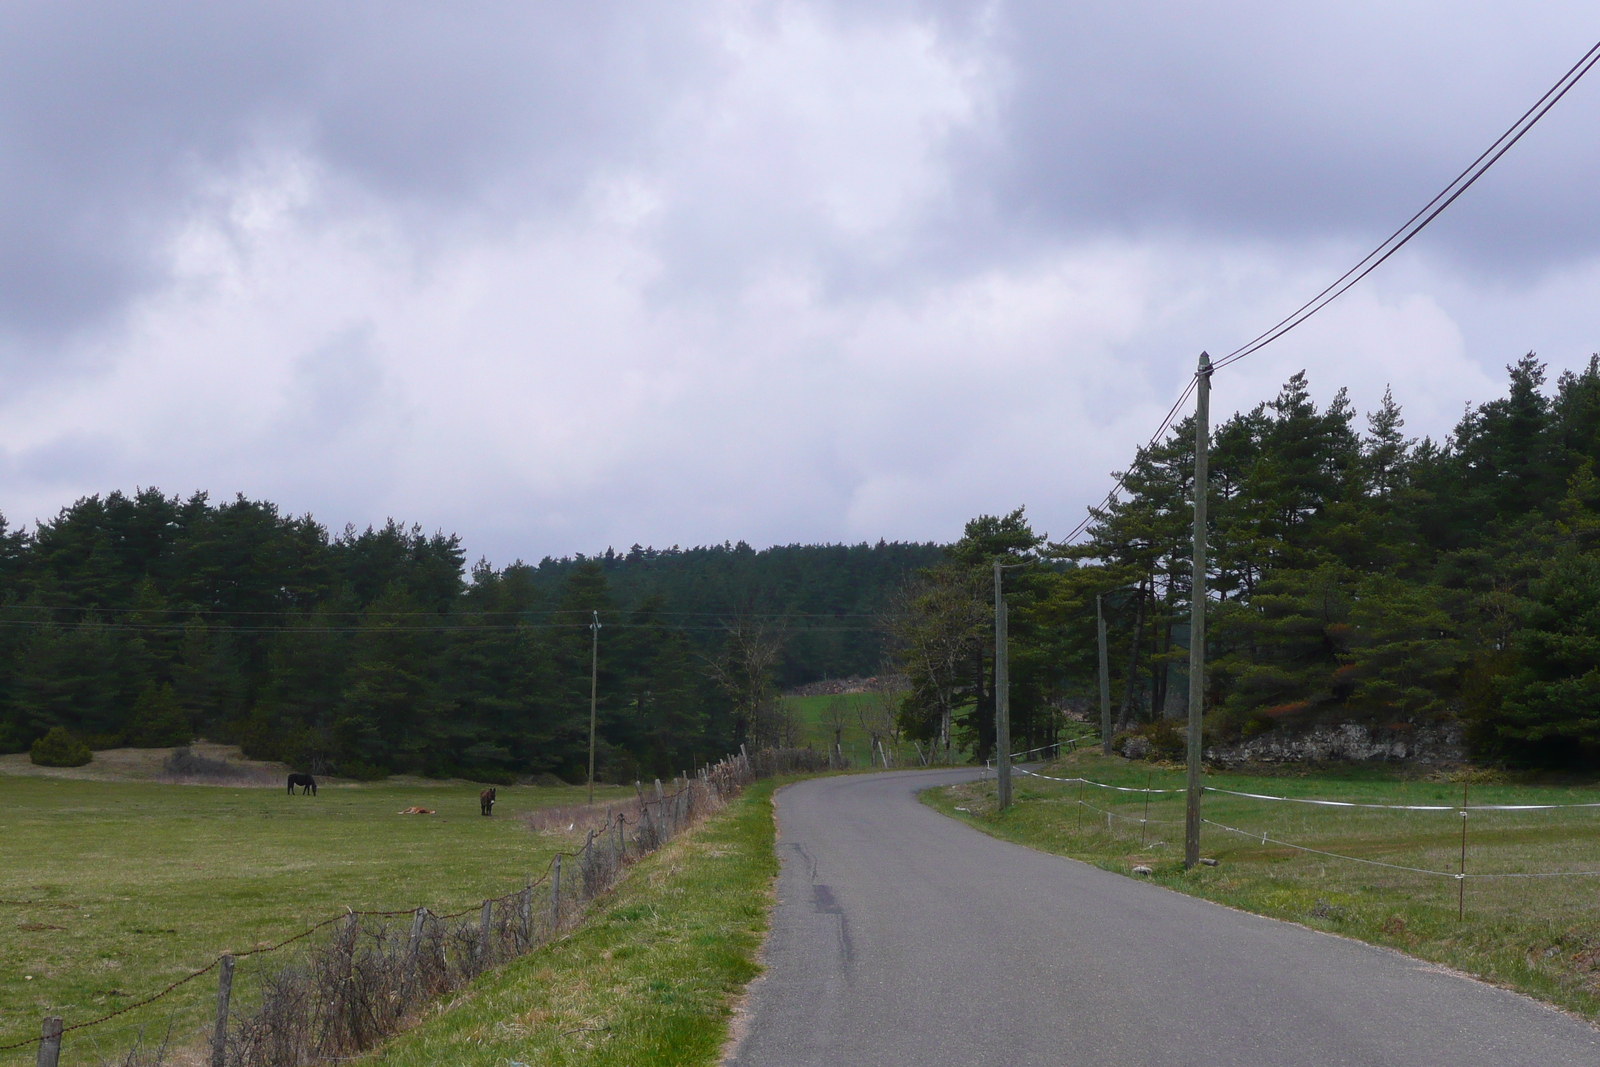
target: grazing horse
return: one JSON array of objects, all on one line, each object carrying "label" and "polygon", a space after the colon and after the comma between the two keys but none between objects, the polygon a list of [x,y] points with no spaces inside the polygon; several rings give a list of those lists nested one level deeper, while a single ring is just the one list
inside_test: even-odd
[{"label": "grazing horse", "polygon": [[317,784],[311,775],[297,772],[289,775],[287,781],[287,793],[292,796],[296,786],[301,787],[301,794],[309,793],[313,795],[317,795]]},{"label": "grazing horse", "polygon": [[483,790],[480,794],[480,808],[482,816],[490,816],[492,813],[492,808],[496,798],[496,791],[493,787]]}]

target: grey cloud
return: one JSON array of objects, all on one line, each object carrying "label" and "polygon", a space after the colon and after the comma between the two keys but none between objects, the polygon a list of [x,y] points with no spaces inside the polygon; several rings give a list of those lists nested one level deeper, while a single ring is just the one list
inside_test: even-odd
[{"label": "grey cloud", "polygon": [[[1002,215],[1056,232],[1165,229],[1274,242],[1325,237],[1373,239],[1399,224],[1470,161],[1593,43],[1597,28],[1589,5],[1414,3],[1403,5],[1241,3],[1198,5],[1144,0],[1108,5],[1018,1],[1004,6],[1001,35],[1014,82],[1003,115],[1004,158],[981,160],[968,179],[993,193]],[[1584,83],[1446,215],[1429,239],[1468,261],[1540,267],[1600,251],[1600,209],[1590,192],[1600,173],[1600,75]]]},{"label": "grey cloud", "polygon": [[19,3],[0,11],[0,237],[0,330],[45,340],[114,309],[131,293],[160,282],[159,241],[211,176],[232,169],[265,146],[293,146],[362,188],[430,212],[476,211],[522,213],[570,194],[596,166],[631,153],[680,83],[704,72],[702,26],[681,4],[527,3],[340,5],[283,2],[219,4],[170,0],[151,4]]},{"label": "grey cloud", "polygon": [[[363,191],[391,201],[421,230],[469,211],[506,224],[561,204],[605,167],[648,163],[683,147],[668,118],[690,93],[716,84],[727,64],[715,20],[718,6],[643,2],[333,5],[299,2],[92,4],[12,3],[0,13],[0,333],[42,343],[115,311],[130,295],[162,282],[161,239],[212,177],[270,146],[292,146]],[[844,290],[892,285],[933,270],[956,274],[1045,239],[1159,228],[1272,241],[1378,235],[1425,199],[1586,46],[1593,23],[1584,5],[1383,5],[1242,3],[1204,6],[1157,0],[1101,5],[1025,0],[999,3],[885,1],[817,6],[840,25],[923,23],[950,54],[982,58],[979,76],[998,101],[995,121],[952,133],[943,150],[957,186],[875,263],[846,239],[828,239],[803,207],[755,195],[774,160],[748,159],[724,175],[689,175],[658,234],[671,270],[687,284],[715,288],[785,256],[813,262],[825,284]],[[1435,240],[1465,258],[1543,265],[1596,251],[1600,210],[1589,193],[1600,162],[1600,84],[1585,85],[1448,216]],[[752,19],[778,17],[756,2]]]}]

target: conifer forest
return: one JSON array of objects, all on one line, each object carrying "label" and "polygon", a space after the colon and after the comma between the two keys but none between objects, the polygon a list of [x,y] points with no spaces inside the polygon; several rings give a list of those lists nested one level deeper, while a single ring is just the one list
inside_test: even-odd
[{"label": "conifer forest", "polygon": [[[360,778],[401,772],[508,780],[544,772],[576,779],[585,763],[595,621],[601,777],[617,780],[675,772],[758,736],[778,691],[818,679],[873,675],[893,680],[901,695],[892,734],[981,760],[993,748],[993,562],[1007,564],[1013,734],[1019,746],[1053,742],[1073,720],[1098,722],[1096,608],[1106,619],[1115,725],[1175,746],[1186,697],[1194,425],[1186,421],[1132,459],[1119,490],[1075,544],[1054,544],[1021,510],[973,519],[954,543],[672,548],[468,567],[458,537],[397,524],[338,533],[262,501],[171,497],[153,489],[83,499],[29,530],[0,529],[0,751],[22,751],[57,726],[95,747],[178,745],[197,735],[241,744],[249,755]],[[1209,744],[1324,723],[1358,722],[1398,730],[1458,723],[1477,758],[1517,766],[1594,767],[1600,760],[1600,362],[1554,378],[1532,354],[1510,366],[1506,395],[1475,406],[1443,441],[1409,438],[1397,397],[1359,414],[1342,390],[1320,407],[1299,373],[1272,399],[1214,426],[1210,459],[1210,587],[1206,731]]]}]

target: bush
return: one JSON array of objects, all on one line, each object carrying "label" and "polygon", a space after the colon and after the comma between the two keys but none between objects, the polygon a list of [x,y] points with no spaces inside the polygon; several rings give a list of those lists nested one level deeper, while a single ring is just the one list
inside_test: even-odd
[{"label": "bush", "polygon": [[474,768],[463,771],[460,776],[471,782],[499,786],[513,786],[519,777],[508,770],[492,770],[480,768]]},{"label": "bush", "polygon": [[1180,731],[1175,720],[1162,719],[1155,722],[1143,724],[1133,729],[1117,733],[1113,738],[1113,750],[1128,759],[1156,761],[1165,760],[1181,760],[1185,757],[1186,741],[1186,731]]},{"label": "bush", "polygon": [[36,765],[58,767],[76,767],[88,764],[93,758],[91,750],[84,742],[61,726],[56,726],[32,744],[30,756],[31,762]]},{"label": "bush", "polygon": [[20,723],[12,721],[0,723],[0,754],[20,753],[28,751],[33,737],[30,731]]},{"label": "bush", "polygon": [[193,737],[193,730],[186,714],[178,702],[171,684],[147,686],[137,699],[126,734],[126,742],[133,747],[166,747],[187,745]]},{"label": "bush", "polygon": [[239,769],[222,760],[216,760],[195,754],[186,745],[175,749],[162,763],[162,772],[175,777],[192,777],[231,778],[237,774]]},{"label": "bush", "polygon": [[338,776],[361,781],[377,781],[389,777],[390,771],[383,767],[355,760],[339,761],[338,768]]}]

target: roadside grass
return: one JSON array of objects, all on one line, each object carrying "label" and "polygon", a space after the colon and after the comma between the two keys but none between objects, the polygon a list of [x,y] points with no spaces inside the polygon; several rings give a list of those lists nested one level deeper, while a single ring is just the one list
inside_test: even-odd
[{"label": "roadside grass", "polygon": [[[583,802],[583,787],[501,787],[493,818],[479,815],[478,784],[408,780],[322,787],[319,796],[286,796],[282,790],[99,781],[0,775],[0,1045],[37,1036],[42,1015],[59,1015],[70,1026],[140,1000],[213,960],[218,953],[269,945],[350,908],[455,911],[511,890],[543,871],[554,851],[572,848],[580,830],[530,833],[519,812]],[[208,976],[102,1027],[68,1034],[64,1062],[122,1055],[140,1031],[157,1040],[172,1020],[174,1040],[182,1045],[208,1016],[216,985]],[[32,1062],[33,1048],[0,1053],[0,1064]],[[277,957],[267,956],[240,962],[241,980],[249,983],[251,970]],[[631,798],[632,788],[597,789],[597,800]],[[396,813],[413,804],[435,809],[435,816],[402,816]]]},{"label": "roadside grass", "polygon": [[615,890],[592,903],[590,919],[568,936],[482,977],[450,1003],[437,1006],[414,1028],[394,1040],[370,1060],[381,1067],[548,1065],[552,1067],[660,1067],[715,1064],[726,1039],[734,1001],[759,970],[757,959],[777,871],[771,798],[782,779],[756,782],[727,809],[640,862]]},{"label": "roadside grass", "polygon": [[[1457,919],[1462,826],[1462,782],[1408,778],[1372,767],[1267,775],[1207,774],[1207,785],[1247,792],[1389,804],[1447,805],[1453,810],[1430,812],[1341,809],[1204,794],[1203,817],[1248,833],[1203,826],[1201,854],[1219,864],[1182,870],[1184,794],[1152,794],[1145,824],[1145,796],[1018,776],[1011,810],[998,814],[993,780],[927,791],[924,802],[996,836],[1129,875],[1136,864],[1151,868],[1151,881],[1222,904],[1397,949],[1546,1001],[1592,1020],[1600,1016],[1600,927],[1595,908],[1600,876],[1471,878],[1465,881],[1465,918]],[[1600,871],[1600,808],[1553,811],[1471,812],[1467,820],[1466,872],[1470,874],[1527,874],[1563,871]],[[1083,752],[1041,769],[1042,773],[1135,788],[1182,789],[1183,768],[1132,762]],[[1545,784],[1479,780],[1467,785],[1469,804],[1600,803],[1600,789],[1592,784]],[[1443,873],[1424,874],[1287,848],[1289,843],[1364,860]]]}]

